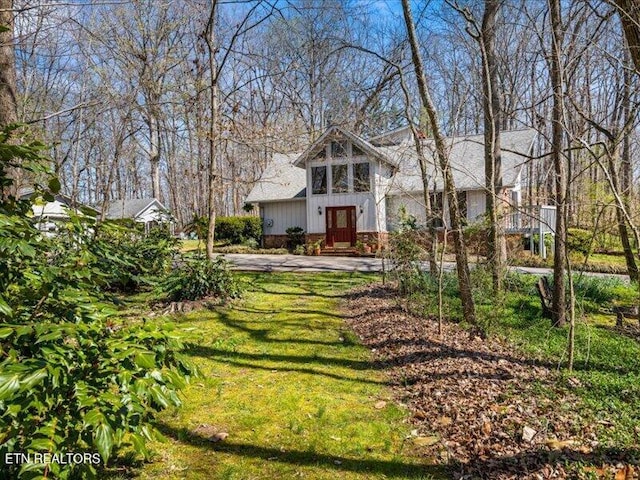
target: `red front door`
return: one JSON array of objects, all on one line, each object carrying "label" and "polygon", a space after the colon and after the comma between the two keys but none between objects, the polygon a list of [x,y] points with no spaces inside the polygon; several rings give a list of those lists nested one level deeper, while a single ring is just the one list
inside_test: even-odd
[{"label": "red front door", "polygon": [[338,243],[345,247],[348,242],[349,246],[354,246],[356,241],[356,210],[355,206],[344,206],[342,207],[326,207],[326,234],[328,247],[333,247]]}]

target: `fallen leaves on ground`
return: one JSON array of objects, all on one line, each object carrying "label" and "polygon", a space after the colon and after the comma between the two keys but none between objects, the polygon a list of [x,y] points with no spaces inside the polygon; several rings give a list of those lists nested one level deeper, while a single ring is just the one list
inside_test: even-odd
[{"label": "fallen leaves on ground", "polygon": [[473,335],[453,323],[445,323],[440,337],[436,320],[416,317],[398,305],[393,288],[379,284],[358,289],[347,296],[347,321],[366,346],[370,348],[378,365],[387,370],[398,401],[410,409],[417,439],[425,454],[451,466],[455,478],[524,479],[605,478],[639,478],[638,473],[613,451],[600,451],[595,427],[580,418],[573,407],[578,400],[571,393],[571,382],[567,389],[559,386],[554,366],[535,361],[517,353],[513,348],[494,338],[484,339]]}]

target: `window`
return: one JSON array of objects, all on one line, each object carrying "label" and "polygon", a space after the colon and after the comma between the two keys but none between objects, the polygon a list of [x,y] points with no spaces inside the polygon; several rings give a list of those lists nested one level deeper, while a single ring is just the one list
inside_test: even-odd
[{"label": "window", "polygon": [[468,212],[467,203],[467,192],[465,191],[458,191],[457,193],[457,197],[460,215],[461,219],[466,220],[468,215],[467,210]]},{"label": "window", "polygon": [[352,155],[353,157],[358,156],[364,156],[365,154],[359,147],[354,144],[352,144]]},{"label": "window", "polygon": [[333,141],[332,143],[331,141],[331,155],[333,158],[340,157],[345,157],[347,154],[346,145],[342,142],[337,141]]},{"label": "window", "polygon": [[429,195],[430,199],[431,207],[433,216],[431,220],[435,228],[440,228],[444,226],[442,217],[443,215],[443,192],[437,192],[437,193]]},{"label": "window", "polygon": [[353,164],[353,172],[354,192],[366,192],[370,191],[370,165],[367,161],[363,163],[357,163]]},{"label": "window", "polygon": [[326,166],[320,166],[311,168],[312,180],[312,194],[327,194],[327,170]]},{"label": "window", "polygon": [[319,160],[324,160],[326,157],[326,149],[324,146],[317,154],[315,158]]},{"label": "window", "polygon": [[341,164],[337,165],[332,165],[332,193],[344,193],[348,192],[348,168],[347,164]]}]

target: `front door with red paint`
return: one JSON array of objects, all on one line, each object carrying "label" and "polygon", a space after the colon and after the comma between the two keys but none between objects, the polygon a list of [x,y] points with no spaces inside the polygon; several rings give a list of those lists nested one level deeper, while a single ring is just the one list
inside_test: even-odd
[{"label": "front door with red paint", "polygon": [[326,234],[328,247],[343,247],[354,246],[356,241],[356,210],[355,206],[343,206],[341,207],[326,207]]}]

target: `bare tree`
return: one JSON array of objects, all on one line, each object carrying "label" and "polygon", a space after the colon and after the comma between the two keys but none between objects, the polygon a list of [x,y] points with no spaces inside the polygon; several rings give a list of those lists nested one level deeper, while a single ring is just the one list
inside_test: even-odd
[{"label": "bare tree", "polygon": [[486,209],[488,225],[487,259],[491,268],[494,290],[498,293],[502,288],[502,281],[506,265],[506,243],[502,226],[503,195],[501,169],[501,148],[500,135],[502,124],[501,94],[498,78],[498,63],[496,53],[496,18],[503,0],[484,0],[484,12],[480,26],[469,8],[462,8],[456,3],[452,3],[453,7],[463,15],[469,25],[467,31],[479,44],[481,57],[484,127],[485,183],[486,191]]},{"label": "bare tree", "polygon": [[462,223],[453,175],[449,161],[448,150],[444,136],[441,131],[437,112],[429,92],[412,13],[409,0],[402,0],[403,12],[412,54],[412,58],[422,105],[426,111],[436,147],[436,154],[444,179],[444,187],[449,207],[451,227],[456,260],[456,266],[462,303],[464,320],[472,324],[476,324],[475,306],[472,294],[470,276],[466,246],[462,230]]},{"label": "bare tree", "polygon": [[216,144],[218,140],[218,119],[219,115],[218,96],[218,85],[219,71],[215,56],[217,47],[215,29],[217,0],[212,0],[207,21],[204,29],[203,36],[206,42],[210,75],[209,93],[210,99],[210,106],[209,135],[208,142],[209,146],[208,193],[209,222],[208,225],[206,250],[207,256],[210,260],[214,258],[214,244],[216,213],[215,203],[217,194],[219,193],[218,182],[218,168],[216,164]]},{"label": "bare tree", "polygon": [[556,210],[554,261],[554,279],[552,312],[554,325],[563,326],[566,322],[565,268],[566,260],[566,192],[567,184],[565,160],[563,156],[564,132],[564,77],[562,57],[564,34],[562,22],[560,0],[549,0],[550,16],[552,35],[550,58],[550,75],[553,94],[552,135],[552,156],[554,168],[554,191]]}]

